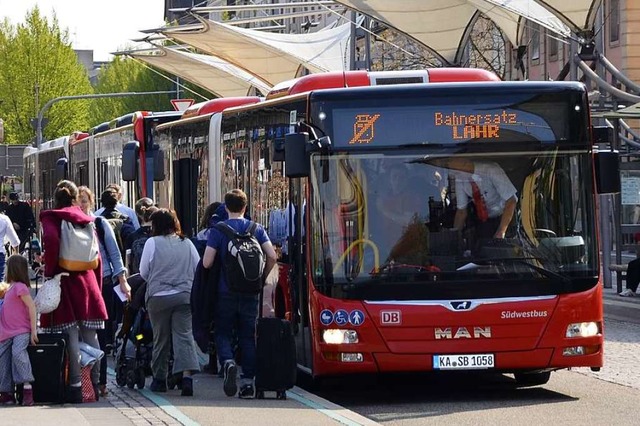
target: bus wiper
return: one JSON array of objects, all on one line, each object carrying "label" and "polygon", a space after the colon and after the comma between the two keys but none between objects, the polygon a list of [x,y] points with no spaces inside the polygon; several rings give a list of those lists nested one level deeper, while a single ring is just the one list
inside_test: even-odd
[{"label": "bus wiper", "polygon": [[567,277],[555,272],[545,268],[530,263],[526,260],[541,260],[534,257],[506,257],[504,258],[497,258],[477,260],[476,263],[480,264],[484,263],[493,264],[500,264],[509,263],[523,265],[528,267],[538,272],[545,277],[554,279],[558,280],[564,284],[568,284],[571,283],[571,279]]}]

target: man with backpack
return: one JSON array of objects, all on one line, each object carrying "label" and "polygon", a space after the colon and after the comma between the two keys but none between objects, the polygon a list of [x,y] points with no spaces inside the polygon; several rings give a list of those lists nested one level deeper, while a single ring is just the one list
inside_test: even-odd
[{"label": "man with backpack", "polygon": [[130,218],[121,212],[116,207],[118,202],[117,193],[115,190],[107,189],[101,194],[100,201],[103,207],[102,209],[96,212],[96,216],[100,216],[106,219],[113,229],[122,259],[125,259],[125,242],[129,236],[135,232],[135,228]]},{"label": "man with backpack", "polygon": [[[115,209],[129,218],[135,230],[137,230],[140,226],[139,220],[135,210],[126,205],[121,202],[123,197],[123,192],[121,186],[115,183],[111,183],[106,186],[105,191],[110,190],[116,192],[116,204]],[[104,204],[103,207],[99,209],[95,212],[95,215],[100,216],[104,216],[103,213],[105,209]]]},{"label": "man with backpack", "polygon": [[216,254],[220,252],[219,260],[223,266],[223,272],[218,283],[218,293],[215,317],[215,333],[216,349],[220,363],[223,368],[224,380],[223,388],[226,396],[234,396],[238,390],[236,382],[237,376],[237,367],[233,356],[232,339],[234,332],[238,339],[241,353],[242,379],[238,397],[243,398],[253,398],[255,393],[253,381],[256,363],[255,327],[259,306],[259,297],[264,280],[276,263],[276,253],[263,227],[256,223],[244,218],[247,202],[247,195],[238,188],[226,193],[224,203],[230,218],[215,225],[210,231],[203,259],[203,266],[211,269],[216,259]]}]

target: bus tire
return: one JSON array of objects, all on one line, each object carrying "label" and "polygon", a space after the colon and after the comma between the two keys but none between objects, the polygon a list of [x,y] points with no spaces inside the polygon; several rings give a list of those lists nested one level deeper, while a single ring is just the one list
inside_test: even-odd
[{"label": "bus tire", "polygon": [[514,373],[514,375],[517,386],[522,387],[526,387],[544,385],[549,381],[551,373],[550,370],[546,372],[522,373]]}]

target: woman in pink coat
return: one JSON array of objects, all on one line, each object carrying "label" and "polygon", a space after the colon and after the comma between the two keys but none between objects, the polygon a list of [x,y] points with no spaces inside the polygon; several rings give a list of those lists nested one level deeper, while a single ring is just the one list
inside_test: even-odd
[{"label": "woman in pink coat", "polygon": [[[69,272],[69,276],[61,277],[61,300],[58,308],[49,314],[42,314],[40,319],[42,327],[48,332],[65,332],[69,337],[67,344],[69,356],[69,387],[66,393],[67,403],[82,403],[80,354],[79,345],[80,340],[94,347],[99,348],[96,331],[103,328],[107,313],[101,292],[101,262],[95,270],[75,272],[67,271],[59,266],[60,233],[62,219],[82,226],[94,221],[94,218],[84,213],[77,204],[78,190],[72,181],[63,180],[57,186],[54,194],[55,208],[50,210],[42,211],[40,217],[43,233],[45,277],[49,278],[61,272]],[[96,392],[99,376],[99,362],[92,369],[92,381]]]}]

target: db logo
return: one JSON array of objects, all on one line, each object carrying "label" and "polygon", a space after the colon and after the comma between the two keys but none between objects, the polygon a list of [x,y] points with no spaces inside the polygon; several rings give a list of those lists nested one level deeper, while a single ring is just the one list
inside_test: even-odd
[{"label": "db logo", "polygon": [[381,324],[401,324],[401,311],[382,311],[380,312],[381,316]]}]

